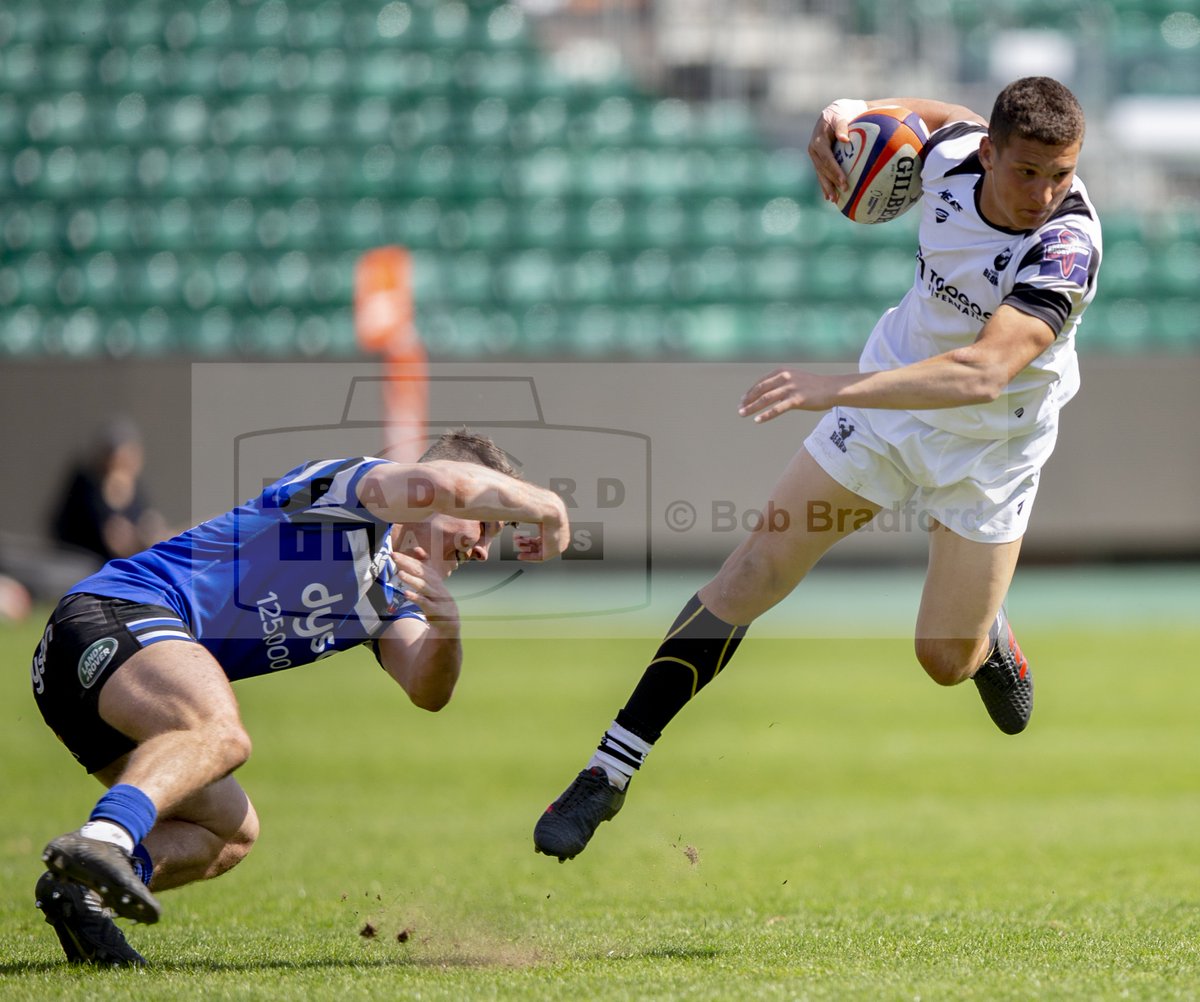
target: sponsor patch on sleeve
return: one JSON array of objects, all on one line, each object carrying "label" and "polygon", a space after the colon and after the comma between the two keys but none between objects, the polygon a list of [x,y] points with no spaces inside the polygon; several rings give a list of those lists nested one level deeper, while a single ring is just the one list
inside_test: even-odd
[{"label": "sponsor patch on sleeve", "polygon": [[1090,240],[1082,234],[1066,226],[1048,228],[1041,233],[1042,254],[1039,275],[1086,287],[1090,260],[1093,250]]}]

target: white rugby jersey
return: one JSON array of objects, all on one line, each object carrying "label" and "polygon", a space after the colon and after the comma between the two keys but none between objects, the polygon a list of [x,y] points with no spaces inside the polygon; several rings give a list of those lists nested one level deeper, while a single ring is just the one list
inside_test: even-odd
[{"label": "white rugby jersey", "polygon": [[1003,303],[1043,320],[1056,332],[1055,342],[1015,377],[1005,392],[995,402],[912,412],[928,425],[970,438],[1000,440],[1031,434],[1041,426],[1052,427],[1058,410],[1078,391],[1079,377],[1074,338],[1083,312],[1094,296],[1102,249],[1099,219],[1078,176],[1057,212],[1037,230],[1015,231],[993,225],[983,219],[978,205],[984,174],[977,148],[987,129],[974,123],[949,123],[931,136],[923,151],[921,217],[914,285],[898,306],[885,313],[875,326],[861,354],[859,368],[864,372],[896,368],[974,343],[982,326]]}]

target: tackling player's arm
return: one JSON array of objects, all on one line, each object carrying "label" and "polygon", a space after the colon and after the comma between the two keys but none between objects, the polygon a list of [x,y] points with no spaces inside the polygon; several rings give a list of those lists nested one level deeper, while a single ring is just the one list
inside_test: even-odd
[{"label": "tackling player's arm", "polygon": [[912,97],[869,99],[838,99],[824,108],[814,126],[808,147],[808,152],[815,168],[818,181],[826,201],[836,201],[838,191],[845,190],[849,181],[833,154],[834,141],[849,142],[848,126],[854,117],[872,108],[888,106],[902,106],[916,113],[924,122],[931,133],[952,121],[963,121],[987,126],[987,120],[967,107],[931,99]]},{"label": "tackling player's arm", "polygon": [[1015,377],[1054,342],[1056,334],[1046,322],[1005,303],[984,325],[974,343],[899,368],[874,372],[828,375],[799,370],[776,370],[753,385],[743,397],[738,413],[761,423],[793,409],[823,411],[837,405],[906,410],[938,409],[995,401]]},{"label": "tackling player's arm", "polygon": [[441,575],[419,549],[411,553],[393,552],[393,564],[407,596],[417,603],[427,619],[406,618],[394,621],[377,640],[379,662],[418,707],[431,711],[441,710],[450,699],[461,670],[462,654],[459,610]]},{"label": "tackling player's arm", "polygon": [[365,507],[383,521],[393,523],[417,522],[437,512],[479,522],[515,522],[531,524],[539,528],[535,536],[517,536],[518,560],[547,560],[559,555],[569,544],[569,526],[565,507],[559,497],[551,491],[519,480],[479,464],[441,460],[417,464],[383,463],[370,469],[358,483],[358,497]]}]

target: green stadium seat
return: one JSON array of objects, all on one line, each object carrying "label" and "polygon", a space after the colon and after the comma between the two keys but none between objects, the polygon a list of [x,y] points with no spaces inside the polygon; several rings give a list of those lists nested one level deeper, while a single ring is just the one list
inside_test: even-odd
[{"label": "green stadium seat", "polygon": [[563,194],[570,188],[572,181],[572,162],[565,149],[558,147],[545,147],[525,156],[517,158],[512,165],[512,179],[515,193],[530,198]]},{"label": "green stadium seat", "polygon": [[575,303],[607,303],[613,299],[617,285],[616,271],[611,256],[602,250],[589,250],[579,255],[563,260],[560,271],[561,283],[559,292],[561,297]]},{"label": "green stadium seat", "polygon": [[95,59],[90,49],[83,45],[62,45],[44,51],[40,60],[45,77],[55,91],[83,91],[88,89],[93,80],[95,65]]},{"label": "green stadium seat", "polygon": [[633,100],[626,96],[604,96],[594,105],[578,114],[572,126],[573,134],[582,142],[598,146],[628,145],[634,140],[638,109]]},{"label": "green stadium seat", "polygon": [[512,213],[507,200],[500,198],[492,197],[472,201],[460,210],[464,214],[466,232],[463,244],[472,248],[495,251],[510,244],[511,240]]},{"label": "green stadium seat", "polygon": [[627,229],[630,244],[642,247],[675,247],[690,238],[688,209],[682,200],[669,194],[634,203],[628,212]]},{"label": "green stadium seat", "polygon": [[286,252],[274,260],[274,268],[277,281],[277,302],[303,312],[309,301],[309,285],[312,274],[312,263],[309,256],[304,250],[294,249]]},{"label": "green stadium seat", "polygon": [[105,308],[119,308],[124,297],[124,287],[121,282],[121,265],[111,251],[102,251],[85,260],[82,271],[86,288],[85,301],[93,306]]},{"label": "green stadium seat", "polygon": [[1145,349],[1152,330],[1152,319],[1146,303],[1139,299],[1125,298],[1096,304],[1088,312],[1078,337],[1078,348],[1081,352],[1102,351],[1124,354],[1135,354]]},{"label": "green stadium seat", "polygon": [[574,152],[570,169],[570,181],[572,189],[587,197],[619,196],[636,189],[637,181],[635,162],[626,149],[617,146]]},{"label": "green stadium seat", "polygon": [[760,145],[754,117],[746,105],[740,102],[727,100],[715,103],[704,108],[699,117],[698,130],[700,140],[710,146],[719,148],[741,146],[757,150]]},{"label": "green stadium seat", "polygon": [[26,303],[13,310],[0,307],[0,354],[11,357],[33,357],[44,354],[44,345],[41,337],[44,320],[42,312],[36,306]]},{"label": "green stadium seat", "polygon": [[[895,304],[902,298],[913,284],[915,264],[911,255],[902,255],[891,249],[886,249],[862,255],[860,259],[861,263],[856,277],[861,284],[862,295]],[[871,229],[883,229],[881,225]]]},{"label": "green stadium seat", "polygon": [[554,255],[547,250],[538,248],[513,253],[502,263],[496,286],[499,300],[519,306],[527,306],[541,302],[553,302],[558,300],[560,292],[558,264]]},{"label": "green stadium seat", "polygon": [[21,302],[39,305],[51,305],[57,302],[55,286],[62,263],[57,256],[41,249],[29,255],[15,259],[16,267],[20,280]]},{"label": "green stadium seat", "polygon": [[438,144],[428,147],[418,155],[413,165],[413,176],[408,180],[413,189],[421,193],[441,197],[454,195],[460,155],[452,146]]},{"label": "green stadium seat", "polygon": [[74,358],[90,358],[101,354],[103,347],[103,327],[95,310],[90,308],[82,308],[60,316],[56,331],[58,344],[62,355]]},{"label": "green stadium seat", "polygon": [[739,255],[732,246],[709,246],[701,251],[694,251],[688,254],[673,279],[673,284],[684,300],[697,301],[729,301],[741,298],[745,289],[744,277]]},{"label": "green stadium seat", "polygon": [[693,203],[693,239],[699,244],[737,244],[743,239],[743,213],[741,205],[734,199],[727,196],[721,196],[698,203]]},{"label": "green stadium seat", "polygon": [[522,209],[514,219],[513,232],[520,246],[532,248],[562,246],[571,238],[570,217],[566,203],[560,198],[548,197],[525,202]]},{"label": "green stadium seat", "polygon": [[1157,288],[1165,295],[1195,296],[1200,288],[1200,244],[1187,240],[1179,240],[1156,246],[1153,250],[1151,276]]},{"label": "green stadium seat", "polygon": [[15,94],[0,93],[0,149],[9,148],[20,145],[27,137],[25,126],[26,110]]},{"label": "green stadium seat", "polygon": [[498,146],[477,146],[459,160],[456,169],[454,186],[459,196],[476,198],[493,196],[502,190],[508,174],[508,160],[504,150]]},{"label": "green stadium seat", "polygon": [[[290,142],[297,145],[330,143],[345,136],[346,117],[337,106],[331,94],[319,92],[299,95],[282,108],[277,124],[282,134]],[[380,128],[376,109],[370,106],[365,114],[361,104],[348,123],[358,142],[377,141],[387,136],[390,128],[390,121]]]},{"label": "green stadium seat", "polygon": [[754,184],[758,195],[770,198],[781,194],[800,200],[811,197],[818,191],[814,169],[804,149],[783,148],[764,151],[756,158]]},{"label": "green stadium seat", "polygon": [[393,201],[384,208],[387,216],[387,235],[389,241],[417,248],[431,247],[437,243],[437,236],[442,220],[442,208],[439,200],[429,197],[423,197],[408,201]]},{"label": "green stadium seat", "polygon": [[629,158],[635,191],[644,195],[673,195],[681,197],[692,193],[689,183],[689,165],[686,157],[677,151],[665,149],[636,149],[630,151]]},{"label": "green stadium seat", "polygon": [[510,134],[516,156],[525,155],[529,150],[549,146],[559,146],[567,141],[568,123],[574,128],[574,120],[565,101],[560,97],[545,97],[513,112],[513,122]]},{"label": "green stadium seat", "polygon": [[103,44],[109,16],[107,5],[103,0],[78,0],[74,3],[67,3],[58,5],[56,33],[61,39],[68,40],[80,39],[88,42],[94,46]]},{"label": "green stadium seat", "polygon": [[763,155],[758,149],[735,147],[722,147],[711,150],[711,168],[704,179],[697,179],[707,192],[716,195],[739,196],[752,189],[757,176],[762,170],[761,162]]},{"label": "green stadium seat", "polygon": [[510,49],[527,50],[533,45],[529,24],[524,12],[517,3],[502,3],[496,5],[490,10],[482,11],[486,16],[484,32],[486,45],[494,51]]},{"label": "green stadium seat", "polygon": [[1146,346],[1153,350],[1172,352],[1195,352],[1200,346],[1200,318],[1194,298],[1176,298],[1154,302],[1151,308],[1151,327]]},{"label": "green stadium seat", "polygon": [[0,218],[0,236],[6,249],[5,260],[9,252],[51,250],[58,246],[61,232],[59,207],[48,201],[25,202],[13,200],[1,204],[4,210]]},{"label": "green stadium seat", "polygon": [[450,301],[475,306],[486,304],[494,300],[493,272],[490,260],[486,254],[476,251],[468,251],[455,255],[453,267],[449,269],[448,277],[450,282],[447,292]]},{"label": "green stadium seat", "polygon": [[619,247],[625,243],[628,224],[628,214],[625,206],[620,199],[612,197],[603,197],[583,205],[580,219],[573,225],[577,242],[585,246],[593,246],[605,248]]},{"label": "green stadium seat", "polygon": [[676,264],[669,253],[659,247],[653,247],[624,262],[619,271],[618,284],[623,298],[635,302],[649,302],[664,303],[672,300],[676,270]]},{"label": "green stadium seat", "polygon": [[830,300],[842,300],[853,299],[861,295],[861,284],[862,277],[858,255],[853,249],[845,246],[829,246],[812,258],[811,265],[809,287],[814,297]]},{"label": "green stadium seat", "polygon": [[7,46],[0,61],[0,92],[29,92],[40,88],[42,67],[37,50],[27,42]]},{"label": "green stadium seat", "polygon": [[469,145],[487,145],[505,142],[510,126],[510,110],[507,100],[493,96],[484,98],[468,107],[460,135],[461,140]]},{"label": "green stadium seat", "polygon": [[228,251],[218,256],[214,263],[212,271],[214,282],[213,299],[216,304],[233,307],[239,307],[245,304],[247,297],[247,289],[250,273],[250,265],[245,255],[238,251]]},{"label": "green stadium seat", "polygon": [[766,301],[780,301],[797,300],[805,296],[809,290],[808,276],[809,264],[803,252],[794,247],[771,247],[763,250],[747,260],[745,270],[748,289],[755,298]]},{"label": "green stadium seat", "polygon": [[8,43],[20,44],[43,41],[49,33],[50,25],[50,11],[42,4],[11,4],[0,10],[7,34],[6,39]]},{"label": "green stadium seat", "polygon": [[1144,243],[1139,240],[1125,238],[1106,243],[1104,248],[1103,263],[1099,284],[1098,295],[1120,297],[1137,294],[1144,289],[1150,270],[1150,255]]},{"label": "green stadium seat", "polygon": [[206,310],[181,336],[182,346],[188,351],[202,357],[218,357],[233,354],[236,345],[234,317],[226,307],[218,306]]},{"label": "green stadium seat", "polygon": [[640,141],[651,146],[677,146],[692,143],[696,133],[693,109],[685,102],[677,98],[665,98],[650,102],[642,108],[636,127]]},{"label": "green stadium seat", "polygon": [[309,52],[309,69],[307,81],[303,89],[307,93],[326,93],[332,95],[338,94],[346,87],[349,71],[346,52],[338,45],[314,49]]}]

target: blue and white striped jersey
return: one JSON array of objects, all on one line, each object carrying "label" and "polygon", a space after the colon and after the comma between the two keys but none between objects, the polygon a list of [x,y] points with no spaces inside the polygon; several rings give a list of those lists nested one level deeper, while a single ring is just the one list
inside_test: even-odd
[{"label": "blue and white striped jersey", "polygon": [[379,636],[392,620],[425,617],[394,581],[391,528],[360,504],[355,488],[365,472],[383,460],[368,457],[307,462],[266,487],[256,498],[127,559],[116,559],[73,587],[71,591],[158,605],[174,610],[233,681],[309,663]]}]

